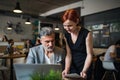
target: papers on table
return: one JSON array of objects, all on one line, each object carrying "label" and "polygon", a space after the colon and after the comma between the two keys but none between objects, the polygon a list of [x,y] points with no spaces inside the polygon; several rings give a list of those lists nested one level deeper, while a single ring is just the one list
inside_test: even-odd
[{"label": "papers on table", "polygon": [[68,74],[64,77],[69,78],[81,78],[80,75],[79,75],[76,73],[70,73],[72,74]]}]

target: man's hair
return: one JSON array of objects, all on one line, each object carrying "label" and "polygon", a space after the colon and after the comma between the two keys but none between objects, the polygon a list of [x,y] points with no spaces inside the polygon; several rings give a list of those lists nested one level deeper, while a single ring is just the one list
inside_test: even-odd
[{"label": "man's hair", "polygon": [[120,40],[119,40],[117,41],[116,41],[115,45],[120,45]]},{"label": "man's hair", "polygon": [[9,45],[12,41],[13,43],[13,39],[9,39],[8,42]]},{"label": "man's hair", "polygon": [[54,34],[54,32],[52,28],[50,27],[44,27],[42,28],[41,28],[39,37],[41,38],[43,36],[50,36],[48,35]]}]

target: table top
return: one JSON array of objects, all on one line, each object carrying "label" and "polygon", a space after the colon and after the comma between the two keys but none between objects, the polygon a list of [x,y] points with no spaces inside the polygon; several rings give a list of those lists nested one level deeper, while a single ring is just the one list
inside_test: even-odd
[{"label": "table top", "polygon": [[0,58],[1,59],[11,59],[15,58],[26,57],[26,54],[14,54],[10,55],[9,54],[5,55],[1,55]]}]

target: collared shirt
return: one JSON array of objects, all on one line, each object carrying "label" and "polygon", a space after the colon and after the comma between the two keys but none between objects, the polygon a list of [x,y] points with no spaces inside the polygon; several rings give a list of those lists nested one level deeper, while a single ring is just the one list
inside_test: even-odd
[{"label": "collared shirt", "polygon": [[45,56],[45,64],[55,64],[54,58],[54,54],[53,52],[50,58],[46,55]]}]

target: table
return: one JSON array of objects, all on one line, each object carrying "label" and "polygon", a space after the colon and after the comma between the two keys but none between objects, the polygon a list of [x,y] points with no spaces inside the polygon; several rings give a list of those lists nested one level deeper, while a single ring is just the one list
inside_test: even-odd
[{"label": "table", "polygon": [[10,80],[13,80],[13,59],[16,58],[26,57],[26,54],[13,54],[11,55],[4,55],[0,56],[0,59],[10,59]]}]

